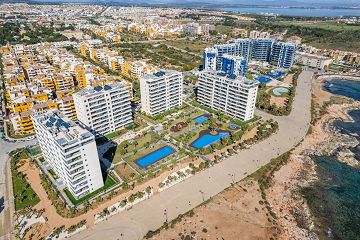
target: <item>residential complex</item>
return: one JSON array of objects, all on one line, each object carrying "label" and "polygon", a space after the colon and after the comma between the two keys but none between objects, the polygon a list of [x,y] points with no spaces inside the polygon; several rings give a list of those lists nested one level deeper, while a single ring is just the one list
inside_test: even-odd
[{"label": "residential complex", "polygon": [[[74,56],[71,52],[62,47],[76,46],[76,43],[68,41],[63,42],[45,43],[30,45],[10,45],[2,46],[0,50],[2,57],[4,68],[4,73],[5,95],[7,102],[7,108],[10,114],[9,118],[15,134],[20,133],[30,134],[34,132],[34,127],[30,116],[32,112],[37,112],[54,109],[58,109],[67,117],[75,121],[77,117],[73,97],[73,93],[86,87],[104,86],[120,79],[119,77],[111,76],[107,75],[101,68]],[[112,51],[103,51],[96,49],[96,51],[91,51],[94,55],[94,59],[101,61],[108,64],[109,68],[120,71],[121,57],[117,55]],[[93,50],[97,47],[101,46],[102,42],[97,40],[86,41],[88,47]],[[132,84],[122,79],[122,82],[127,88],[132,98]],[[89,54],[87,49],[84,54]]]},{"label": "residential complex", "polygon": [[247,67],[247,61],[242,57],[225,54],[221,57],[221,71],[229,75],[244,76],[246,75]]},{"label": "residential complex", "polygon": [[320,55],[315,54],[311,54],[302,52],[297,52],[295,56],[295,57],[294,61],[305,66],[308,66],[313,68],[322,69],[327,69],[329,66],[333,61],[331,58]]},{"label": "residential complex", "polygon": [[292,65],[294,60],[296,49],[296,45],[292,43],[275,42],[273,45],[272,50],[270,57],[270,63],[275,66],[282,68],[290,68]]},{"label": "residential complex", "polygon": [[250,31],[249,37],[252,38],[270,38],[270,33],[268,32],[264,32],[253,30],[254,31]]},{"label": "residential complex", "polygon": [[81,90],[73,95],[77,116],[78,120],[88,127],[95,135],[105,135],[130,125],[133,124],[130,98],[127,87],[120,82],[116,82],[111,84],[102,86],[90,87]]},{"label": "residential complex", "polygon": [[202,104],[216,110],[222,111],[228,115],[245,121],[252,119],[254,115],[256,99],[259,82],[247,79],[245,77],[235,76],[229,76],[224,73],[211,70],[201,71],[199,82],[197,96],[197,101]]},{"label": "residential complex", "polygon": [[290,68],[293,62],[296,50],[296,45],[292,43],[285,43],[272,40],[274,39],[262,38],[256,38],[252,39],[239,39],[233,40],[226,44],[220,44],[216,45],[212,48],[206,48],[204,51],[204,69],[215,69],[213,64],[216,60],[218,71],[220,68],[221,57],[225,54],[244,57],[243,58],[248,61],[258,61],[267,62],[281,68]]},{"label": "residential complex", "polygon": [[104,186],[98,154],[94,135],[81,125],[77,124],[66,117],[57,110],[45,112],[33,113],[32,117],[38,141],[43,154],[44,159],[49,163],[52,169],[75,198],[78,199]]},{"label": "residential complex", "polygon": [[182,106],[183,81],[183,77],[182,73],[176,71],[168,70],[162,70],[154,74],[147,74],[140,78],[141,107],[141,111],[149,115],[154,116],[174,108]]}]

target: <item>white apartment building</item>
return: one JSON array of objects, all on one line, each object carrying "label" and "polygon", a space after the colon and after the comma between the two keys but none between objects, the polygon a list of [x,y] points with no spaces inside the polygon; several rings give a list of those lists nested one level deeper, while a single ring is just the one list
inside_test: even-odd
[{"label": "white apartment building", "polygon": [[244,121],[252,119],[254,115],[257,93],[259,82],[242,77],[229,76],[222,72],[217,72],[212,70],[202,71],[200,75],[197,96],[197,101],[202,104],[216,110],[221,111],[230,116]]},{"label": "white apartment building", "polygon": [[176,71],[168,70],[162,70],[154,74],[147,74],[140,78],[141,107],[141,111],[149,115],[154,116],[169,110],[173,108],[182,106],[183,79],[182,73]]},{"label": "white apartment building", "polygon": [[270,38],[270,33],[268,32],[264,32],[253,30],[254,31],[250,31],[250,38]]},{"label": "white apartment building", "polygon": [[306,53],[304,52],[297,52],[295,55],[294,62],[298,63],[302,65],[312,67],[312,68],[323,69],[328,68],[331,63],[332,65],[333,60],[331,58],[320,55]]},{"label": "white apartment building", "polygon": [[78,120],[88,127],[95,135],[104,135],[133,124],[130,98],[128,88],[120,82],[116,82],[111,84],[103,86],[89,87],[81,90],[73,95],[76,112]]},{"label": "white apartment building", "polygon": [[33,113],[32,118],[37,138],[45,160],[48,162],[56,174],[76,199],[80,198],[104,186],[94,134],[92,134],[82,126],[72,121],[57,110],[45,112]]}]

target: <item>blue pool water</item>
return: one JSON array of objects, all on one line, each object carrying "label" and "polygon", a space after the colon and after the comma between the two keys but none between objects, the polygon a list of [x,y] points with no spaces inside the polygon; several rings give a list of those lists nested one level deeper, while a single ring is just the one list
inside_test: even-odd
[{"label": "blue pool water", "polygon": [[273,94],[277,96],[281,96],[281,93],[288,93],[289,91],[289,89],[282,87],[278,87],[276,88],[275,88],[272,90]]},{"label": "blue pool water", "polygon": [[195,123],[201,124],[209,119],[207,116],[202,115],[202,116],[197,117],[194,119],[193,119]]},{"label": "blue pool water", "polygon": [[229,128],[233,130],[240,128],[236,125],[230,125]]},{"label": "blue pool water", "polygon": [[271,81],[271,79],[267,77],[261,76],[262,77],[257,77],[254,79],[262,83],[266,83]]},{"label": "blue pool water", "polygon": [[266,75],[276,79],[277,78],[278,78],[284,75],[284,72],[280,71],[276,71],[274,72],[267,72]]},{"label": "blue pool water", "polygon": [[142,168],[145,168],[154,163],[170,155],[176,151],[172,148],[168,146],[166,146],[153,152],[143,157],[136,160],[135,161],[136,164]]},{"label": "blue pool water", "polygon": [[229,132],[222,132],[216,135],[206,134],[200,137],[191,144],[191,146],[197,149],[200,149],[207,146],[212,144],[222,139],[222,138],[230,136]]}]

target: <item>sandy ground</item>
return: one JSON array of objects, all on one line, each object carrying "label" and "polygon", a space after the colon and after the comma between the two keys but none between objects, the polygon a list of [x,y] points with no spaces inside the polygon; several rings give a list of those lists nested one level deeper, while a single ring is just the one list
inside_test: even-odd
[{"label": "sandy ground", "polygon": [[273,223],[268,221],[268,213],[264,205],[259,203],[261,197],[257,182],[249,180],[245,180],[225,190],[216,196],[208,203],[194,209],[194,215],[185,217],[179,222],[172,227],[162,231],[151,239],[157,239],[161,240],[170,239],[243,239],[270,239],[277,230]]},{"label": "sandy ground", "polygon": [[293,77],[294,74],[288,74],[284,79],[284,81],[283,82],[289,85],[292,85],[292,81]]},{"label": "sandy ground", "polygon": [[[134,189],[118,195],[109,200],[106,201],[97,206],[93,209],[90,210],[85,214],[72,218],[65,218],[61,216],[57,213],[55,208],[50,200],[49,200],[45,191],[41,184],[40,174],[39,169],[35,166],[33,162],[26,160],[26,163],[18,169],[25,174],[27,179],[31,186],[40,198],[40,202],[32,209],[39,210],[45,209],[44,213],[41,215],[48,220],[45,224],[39,224],[33,225],[31,229],[28,231],[27,236],[30,236],[33,232],[35,235],[35,239],[40,239],[49,235],[54,229],[63,225],[67,228],[72,225],[76,224],[85,219],[87,222],[87,226],[90,227],[94,225],[94,216],[105,208],[110,206],[122,200],[128,196],[139,191],[143,191],[147,186],[151,186],[156,192],[158,188],[158,184],[166,178],[171,172],[175,172],[182,168],[189,165],[188,163],[184,164],[180,164],[176,167],[170,171],[165,172],[158,177],[150,180],[145,183],[140,185],[136,185]],[[196,164],[199,161],[195,161]]]},{"label": "sandy ground", "polygon": [[282,107],[286,105],[286,97],[276,97],[272,95],[271,94],[270,103],[270,104],[274,104],[278,107]]}]

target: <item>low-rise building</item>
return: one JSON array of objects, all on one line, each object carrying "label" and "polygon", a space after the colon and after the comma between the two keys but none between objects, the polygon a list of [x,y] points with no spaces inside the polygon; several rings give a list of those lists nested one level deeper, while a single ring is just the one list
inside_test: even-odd
[{"label": "low-rise building", "polygon": [[320,55],[315,54],[311,54],[302,52],[297,52],[295,56],[295,62],[305,66],[308,66],[313,68],[322,69],[327,69],[329,66],[333,61],[331,58]]}]

